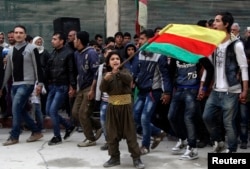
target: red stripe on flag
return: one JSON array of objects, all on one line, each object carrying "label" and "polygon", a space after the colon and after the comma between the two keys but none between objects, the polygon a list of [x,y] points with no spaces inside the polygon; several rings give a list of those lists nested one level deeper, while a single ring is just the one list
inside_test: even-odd
[{"label": "red stripe on flag", "polygon": [[148,2],[147,3],[148,0],[139,0],[139,2],[141,2],[145,4],[146,6]]},{"label": "red stripe on flag", "polygon": [[[195,54],[199,54],[204,56],[208,56],[214,51],[216,47],[215,45],[204,42],[197,40],[189,38],[176,35],[172,34],[164,33],[163,34],[157,37],[158,38],[153,38],[153,42],[160,43],[169,43],[177,46],[187,50]],[[152,42],[151,40],[150,42]]]}]

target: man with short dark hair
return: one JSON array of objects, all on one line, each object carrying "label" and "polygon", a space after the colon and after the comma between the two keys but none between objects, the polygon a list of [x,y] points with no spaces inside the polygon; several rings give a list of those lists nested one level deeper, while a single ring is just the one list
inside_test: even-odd
[{"label": "man with short dark hair", "polygon": [[120,53],[123,58],[124,55],[124,45],[123,44],[124,36],[122,32],[116,32],[114,36],[115,42],[115,50],[116,50]]},{"label": "man with short dark hair", "polygon": [[[79,90],[77,93],[75,101],[73,106],[72,113],[74,119],[79,120],[81,125],[83,129],[83,132],[86,138],[84,141],[78,144],[78,147],[85,147],[92,146],[96,145],[96,141],[100,138],[102,131],[101,125],[99,120],[97,120],[92,117],[94,108],[95,98],[94,99],[95,93],[95,88],[91,87],[94,77],[99,65],[99,57],[96,51],[92,46],[88,46],[89,40],[89,33],[85,31],[81,31],[76,34],[75,42],[74,40],[74,45],[77,50],[74,55],[78,74],[78,82]],[[97,133],[94,135],[93,130]]]},{"label": "man with short dark hair", "polygon": [[14,32],[15,31],[9,31],[7,35],[9,44],[9,46],[14,46],[15,45]]},{"label": "man with short dark hair", "polygon": [[75,51],[74,44],[74,42],[75,36],[77,32],[74,30],[70,30],[67,37],[67,41],[65,45],[65,46],[69,47],[74,51]]},{"label": "man with short dark hair", "polygon": [[6,146],[15,144],[19,142],[19,136],[21,132],[21,121],[24,120],[32,132],[31,136],[27,140],[27,142],[32,142],[38,140],[43,137],[43,136],[34,121],[26,110],[26,105],[30,96],[34,89],[34,85],[37,80],[38,84],[36,90],[37,94],[40,94],[43,84],[42,70],[41,68],[38,50],[34,45],[30,44],[25,41],[26,35],[26,28],[21,25],[17,25],[14,29],[14,36],[16,43],[14,47],[10,49],[7,55],[7,63],[5,71],[4,81],[2,85],[1,90],[3,89],[11,75],[13,80],[12,93],[13,104],[12,105],[12,111],[13,115],[12,122],[12,129],[10,133],[10,137],[8,139],[3,145]]},{"label": "man with short dark hair", "polygon": [[115,45],[115,38],[111,36],[109,37],[107,37],[105,41],[105,48],[110,47],[114,47]]},{"label": "man with short dark hair", "polygon": [[234,21],[233,16],[228,12],[221,12],[216,15],[213,25],[213,28],[222,31],[226,32],[226,37],[218,47],[213,54],[210,59],[213,61],[215,70],[214,79],[214,83],[213,88],[209,96],[205,106],[203,115],[203,119],[210,134],[212,140],[214,141],[213,152],[217,153],[222,152],[225,148],[224,135],[221,129],[220,125],[217,124],[217,120],[218,115],[222,117],[223,124],[227,135],[227,139],[228,145],[226,152],[229,153],[236,152],[238,144],[237,138],[236,119],[236,115],[238,111],[239,102],[245,104],[247,100],[246,100],[248,88],[248,66],[244,50],[243,44],[240,40],[231,38],[231,27]]},{"label": "man with short dark hair", "polygon": [[8,47],[8,44],[4,41],[5,37],[5,36],[4,32],[0,32],[0,47],[1,45],[4,49],[4,47]]},{"label": "man with short dark hair", "polygon": [[129,43],[131,42],[131,34],[129,32],[125,32],[124,34],[123,43],[124,47],[125,46]]},{"label": "man with short dark hair", "polygon": [[99,46],[103,47],[103,36],[100,34],[96,34],[95,36],[95,40]]},{"label": "man with short dark hair", "polygon": [[133,38],[134,40],[134,42],[133,42],[138,50],[139,46],[139,37],[136,33]]},{"label": "man with short dark hair", "polygon": [[[142,51],[138,54],[138,63],[135,67],[134,77],[136,86],[138,87],[139,91],[137,98],[134,104],[134,117],[137,127],[137,129],[142,126],[142,133],[143,135],[141,149],[141,154],[143,155],[149,153],[150,150],[150,137],[153,136],[154,140],[151,146],[151,149],[155,149],[158,145],[163,139],[167,135],[164,131],[157,127],[152,124],[151,119],[157,105],[161,100],[164,105],[170,103],[170,99],[172,91],[172,84],[170,78],[167,60],[167,57],[160,54]],[[139,42],[141,46],[145,44],[148,40],[154,36],[153,30],[149,29],[150,30],[145,30],[140,33],[140,37]]]},{"label": "man with short dark hair", "polygon": [[60,130],[60,124],[64,126],[66,130],[64,136],[64,140],[68,139],[75,130],[75,126],[69,121],[63,118],[58,112],[58,111],[66,100],[67,95],[72,96],[74,95],[76,88],[76,76],[74,67],[75,67],[73,51],[67,47],[64,46],[66,41],[66,36],[61,32],[57,32],[53,34],[51,43],[54,49],[48,62],[46,70],[48,85],[49,92],[47,98],[46,107],[46,111],[50,116],[52,121],[53,127],[53,131],[54,135],[52,139],[48,143],[48,145],[54,145],[62,143],[62,140]]}]

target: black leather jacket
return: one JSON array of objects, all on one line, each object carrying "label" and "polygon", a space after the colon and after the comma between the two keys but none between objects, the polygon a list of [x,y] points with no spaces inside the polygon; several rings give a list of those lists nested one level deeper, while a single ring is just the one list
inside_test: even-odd
[{"label": "black leather jacket", "polygon": [[50,60],[50,55],[48,51],[44,49],[45,50],[41,53],[39,53],[40,62],[42,70],[44,82],[44,83],[46,86],[48,82],[47,80],[46,69],[49,58]]},{"label": "black leather jacket", "polygon": [[63,48],[56,50],[55,48],[53,51],[49,60],[48,59],[48,64],[46,68],[46,72],[49,84],[62,85],[71,85],[75,90],[76,88],[76,68],[74,60],[74,52],[70,49],[66,47],[61,47]]}]

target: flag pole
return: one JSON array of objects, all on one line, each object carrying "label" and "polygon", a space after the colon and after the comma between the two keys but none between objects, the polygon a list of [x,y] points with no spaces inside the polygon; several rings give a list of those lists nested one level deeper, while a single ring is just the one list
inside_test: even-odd
[{"label": "flag pole", "polygon": [[165,26],[161,31],[152,38],[151,38],[142,46],[134,53],[135,54],[129,57],[120,64],[119,68],[123,66],[130,60],[135,56],[139,54],[139,52],[143,50],[156,39],[168,29],[174,25],[172,24],[168,24],[170,25]]}]

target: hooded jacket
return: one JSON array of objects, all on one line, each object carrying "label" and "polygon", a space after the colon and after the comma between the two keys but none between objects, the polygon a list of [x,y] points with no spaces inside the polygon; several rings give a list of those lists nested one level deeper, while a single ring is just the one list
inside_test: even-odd
[{"label": "hooded jacket", "polygon": [[[132,75],[133,75],[135,70],[134,71],[134,67],[138,64],[138,55],[135,56],[127,62],[125,63],[124,67],[129,70]],[[137,51],[135,50],[137,50],[135,45],[131,43],[128,43],[125,47],[125,53],[124,57],[125,57],[124,59],[130,58],[129,57],[127,53],[128,46],[129,47],[133,47],[135,52]]]},{"label": "hooded jacket", "polygon": [[93,80],[96,72],[98,68],[99,64],[99,58],[98,54],[93,47],[88,47],[86,48],[79,52],[80,51],[75,51],[74,55],[78,73],[78,83],[80,90],[82,90],[90,86],[91,86]]},{"label": "hooded jacket", "polygon": [[172,92],[172,85],[168,67],[167,57],[164,56],[160,54],[153,53],[142,51],[139,54],[138,59],[138,63],[136,67],[135,68],[134,80],[140,92],[149,92],[152,90],[161,90],[165,93],[171,94]]}]

